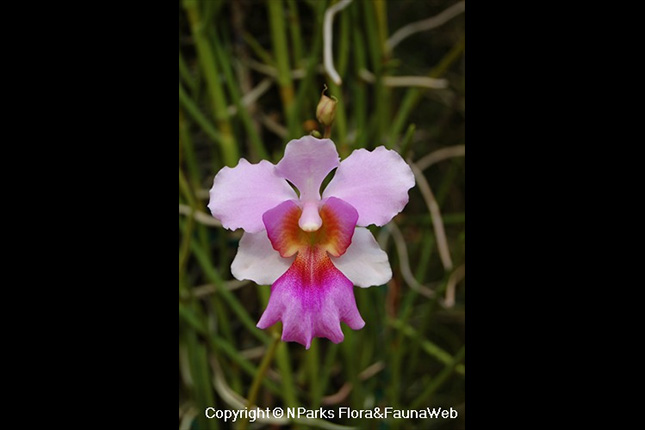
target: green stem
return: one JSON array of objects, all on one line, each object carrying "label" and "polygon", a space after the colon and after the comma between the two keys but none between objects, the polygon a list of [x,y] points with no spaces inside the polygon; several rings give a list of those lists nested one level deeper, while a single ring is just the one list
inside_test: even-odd
[{"label": "green stem", "polygon": [[[257,372],[253,380],[248,396],[247,407],[250,408],[256,404],[257,399],[260,387],[268,369],[274,357],[277,347],[280,342],[280,337],[274,333],[273,339],[268,349],[261,362]],[[242,419],[238,430],[245,430],[248,425],[248,419]]]},{"label": "green stem", "polygon": [[431,382],[421,394],[415,400],[410,406],[410,409],[417,409],[444,383],[451,375],[456,366],[462,361],[465,355],[465,346],[462,347],[455,355],[450,362]]},{"label": "green stem", "polygon": [[319,380],[320,376],[318,338],[313,338],[310,347],[306,357],[308,370],[309,374],[309,391],[311,398],[311,408],[314,409],[320,406],[320,398],[318,395],[319,391]]},{"label": "green stem", "polygon": [[312,408],[315,408],[319,406],[323,395],[325,392],[330,381],[330,377],[333,365],[337,356],[339,344],[331,343],[328,347],[323,364],[322,370],[320,374],[321,383],[318,387],[319,392],[315,393],[312,402]]},{"label": "green stem", "polygon": [[[389,90],[385,86],[383,80],[383,56],[384,44],[379,29],[380,23],[379,14],[383,13],[378,3],[371,1],[364,1],[365,15],[364,19],[367,31],[368,46],[370,53],[371,61],[371,65],[376,78],[375,87],[376,111],[375,122],[373,131],[375,135],[373,138],[374,145],[378,145],[382,143],[390,123],[389,112]],[[392,147],[391,142],[385,142],[388,148]]]},{"label": "green stem", "polygon": [[342,344],[342,349],[345,356],[345,362],[346,378],[348,382],[352,384],[352,388],[350,404],[356,409],[360,409],[361,404],[362,392],[361,386],[358,377],[358,367],[359,357],[357,353],[355,342],[355,332],[348,330],[345,333],[345,338]]},{"label": "green stem", "polygon": [[256,322],[250,316],[244,307],[231,291],[227,290],[224,285],[221,277],[207,258],[205,253],[199,244],[193,241],[190,245],[194,256],[201,267],[208,280],[216,285],[216,293],[222,297],[226,302],[231,310],[236,314],[240,321],[247,329],[251,334],[263,343],[268,343],[269,337],[261,330],[256,327]]},{"label": "green stem", "polygon": [[415,124],[410,124],[406,133],[400,146],[400,153],[405,157],[407,153],[409,147],[412,141],[413,136],[416,129],[416,128]]},{"label": "green stem", "polygon": [[[298,403],[296,394],[294,380],[286,342],[280,342],[277,348],[276,355],[276,363],[282,378],[283,396],[286,407],[297,407]],[[259,299],[265,309],[267,306],[270,294],[270,289],[265,286],[259,286],[258,291]],[[272,336],[280,336],[280,325],[275,323],[269,330]]]},{"label": "green stem", "polygon": [[216,38],[214,43],[216,55],[222,67],[229,91],[232,97],[239,116],[242,120],[249,141],[256,155],[261,159],[268,159],[268,154],[261,140],[257,130],[246,107],[241,101],[242,97],[228,59],[232,56],[226,53]]},{"label": "green stem", "polygon": [[[216,407],[215,399],[210,381],[212,380],[210,371],[207,361],[207,353],[205,345],[198,341],[195,331],[189,331],[186,337],[190,359],[190,373],[195,385],[193,386],[196,406],[203,410],[208,407]],[[197,416],[200,429],[211,430],[215,430],[219,428],[219,423],[215,420],[207,419],[203,413]]]},{"label": "green stem", "polygon": [[[313,84],[314,78],[316,77],[315,68],[319,63],[322,50],[322,17],[325,10],[326,2],[322,1],[318,1],[314,6],[318,9],[314,9],[315,21],[312,25],[314,26],[314,34],[312,43],[309,51],[311,53],[306,62],[306,73],[304,78],[300,81],[295,99],[294,108],[295,112],[305,112],[305,117],[310,118],[314,116],[315,108],[315,103],[317,103],[319,98],[320,89],[314,89]],[[313,108],[312,110],[309,102],[313,103]]]},{"label": "green stem", "polygon": [[339,14],[339,28],[340,30],[338,39],[337,56],[335,63],[338,74],[345,80],[350,50],[350,23],[351,17],[349,12]]},{"label": "green stem", "polygon": [[[190,244],[192,237],[193,230],[195,225],[195,220],[193,216],[189,216],[187,220],[186,227],[183,233],[179,253],[179,278],[183,276],[188,258],[190,254]],[[179,182],[180,190],[184,195],[193,211],[195,210],[195,201],[190,190],[188,183],[181,169],[179,169]]]},{"label": "green stem", "polygon": [[376,18],[378,34],[379,47],[384,57],[386,53],[385,46],[388,33],[387,22],[387,15],[386,4],[385,0],[373,0],[374,9]]},{"label": "green stem", "polygon": [[[188,180],[191,189],[198,189],[200,185],[200,174],[199,167],[190,131],[190,125],[184,114],[182,108],[179,111],[179,129],[180,151],[184,156],[189,175]],[[209,241],[208,236],[209,234],[206,226],[202,224],[196,224],[198,237],[202,246],[206,251],[210,259],[211,257],[210,249],[208,246]],[[196,208],[200,203],[196,202]]]},{"label": "green stem", "polygon": [[180,160],[183,154],[190,179],[189,183],[194,187],[199,184],[199,169],[193,146],[192,139],[189,130],[189,125],[181,108],[179,111],[179,133],[180,155]]},{"label": "green stem", "polygon": [[[416,333],[429,333],[434,319],[435,319],[436,315],[435,311],[439,304],[438,298],[444,294],[450,274],[445,272],[444,277],[439,285],[435,290],[435,297],[430,300],[428,304],[424,306],[420,316],[419,315],[420,322],[415,325],[416,329]],[[415,341],[410,344],[410,357],[409,361],[410,365],[410,369],[416,368],[419,358],[420,351],[422,350],[431,356],[432,347],[428,348],[424,343],[420,336],[414,336],[411,338]],[[403,330],[402,333],[406,334]]]},{"label": "green stem", "polygon": [[[200,312],[199,306],[192,306],[198,315],[186,305],[180,302],[179,305],[179,317],[185,322],[196,332],[209,340],[210,345],[212,352],[222,352],[234,362],[239,365],[241,369],[251,377],[255,377],[258,370],[249,360],[241,355],[237,348],[224,339],[218,337],[216,333],[211,333],[205,328],[205,324],[201,321],[206,318]],[[276,395],[280,394],[281,390],[275,382],[269,379],[265,378],[263,382],[266,388]]]},{"label": "green stem", "polygon": [[299,405],[296,394],[294,380],[291,366],[291,362],[286,343],[281,342],[278,348],[276,360],[282,377],[285,403],[287,407],[298,407]]},{"label": "green stem", "polygon": [[197,83],[191,74],[187,65],[182,55],[180,49],[179,54],[179,72],[182,79],[189,86],[191,91],[196,91],[197,87]]},{"label": "green stem", "polygon": [[232,127],[229,120],[224,92],[219,79],[219,74],[216,61],[205,31],[205,26],[200,15],[199,7],[196,0],[184,0],[183,5],[187,13],[195,45],[204,76],[206,80],[215,120],[218,128],[222,137],[220,146],[225,164],[232,167],[239,161],[239,152],[232,131]]},{"label": "green stem", "polygon": [[[349,149],[346,144],[347,128],[347,124],[344,99],[341,96],[336,103],[336,108],[335,117],[333,125],[336,131],[335,133],[336,137],[335,141],[339,147],[339,152],[342,158],[349,156]],[[329,88],[329,94],[334,95],[340,95],[341,93],[340,87],[334,83],[331,79],[327,79],[327,83]],[[332,131],[325,129],[325,137],[330,137]]]},{"label": "green stem", "polygon": [[286,33],[283,0],[267,0],[269,20],[273,50],[278,71],[278,83],[285,116],[290,137],[296,137],[298,130],[294,110],[292,109],[294,100],[294,90],[289,61],[289,50]]},{"label": "green stem", "polygon": [[287,0],[289,28],[291,43],[292,45],[293,63],[295,67],[299,67],[301,63],[303,56],[302,36],[298,8],[296,0]]},{"label": "green stem", "polygon": [[[352,107],[352,111],[357,132],[356,140],[354,144],[354,148],[361,148],[365,147],[368,139],[367,124],[367,84],[361,79],[352,79],[351,83],[353,88]],[[354,66],[353,73],[355,76],[359,76],[360,71],[367,68],[366,51],[365,42],[361,31],[352,31],[352,50],[354,54],[352,61]],[[351,15],[353,28],[359,28],[360,24],[360,8],[350,6],[349,11]]]},{"label": "green stem", "polygon": [[[427,89],[423,89],[414,87],[408,90],[399,108],[393,123],[389,140],[391,146],[400,134],[408,117],[419,102]],[[429,77],[436,78],[441,77],[454,62],[459,58],[465,47],[465,42],[462,40],[455,44],[452,48],[442,59],[437,66],[434,67],[429,74]]]},{"label": "green stem", "polygon": [[[427,354],[444,364],[450,364],[452,360],[450,354],[429,340],[423,339],[419,333],[415,329],[410,326],[405,324],[398,320],[394,319],[389,319],[388,324],[399,330],[408,337],[419,340],[422,348]],[[465,365],[455,367],[455,372],[464,375],[465,373]]]},{"label": "green stem", "polygon": [[226,144],[224,136],[218,131],[216,129],[212,123],[204,116],[195,103],[188,95],[180,84],[179,87],[179,101],[181,105],[192,118],[213,141],[221,145],[225,145]]},{"label": "green stem", "polygon": [[262,61],[264,63],[269,66],[275,67],[276,63],[270,53],[264,49],[258,41],[248,32],[244,32],[242,36],[244,41],[251,49]]}]

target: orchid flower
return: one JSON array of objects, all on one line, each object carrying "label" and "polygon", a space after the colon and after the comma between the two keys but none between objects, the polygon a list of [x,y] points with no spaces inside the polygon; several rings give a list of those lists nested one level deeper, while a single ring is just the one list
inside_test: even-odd
[{"label": "orchid flower", "polygon": [[[387,254],[380,248],[367,226],[371,224],[383,226],[402,210],[408,201],[408,191],[415,183],[412,171],[399,154],[382,146],[370,151],[358,149],[341,162],[332,140],[306,136],[287,143],[283,160],[276,165],[264,160],[254,165],[242,158],[234,168],[224,167],[215,176],[208,206],[212,214],[227,229],[243,228],[244,232],[231,267],[232,275],[239,280],[251,280],[261,285],[272,285],[268,304],[257,325],[262,330],[281,320],[283,325],[282,341],[297,341],[309,349],[313,337],[325,337],[338,344],[344,338],[340,321],[356,331],[366,325],[358,311],[352,286],[367,287],[386,284],[392,276]],[[334,168],[335,174],[321,195],[321,184]]]}]

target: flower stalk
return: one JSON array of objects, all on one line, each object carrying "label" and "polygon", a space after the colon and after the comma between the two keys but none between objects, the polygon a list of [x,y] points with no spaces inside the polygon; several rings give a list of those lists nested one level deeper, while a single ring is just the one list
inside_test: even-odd
[{"label": "flower stalk", "polygon": [[[278,333],[274,331],[272,334],[272,340],[267,351],[262,360],[250,388],[247,400],[247,407],[252,408],[256,403],[260,387],[265,376],[272,362],[279,343],[280,343],[280,337]],[[248,418],[243,418],[240,423],[239,430],[245,430],[248,425]]]}]

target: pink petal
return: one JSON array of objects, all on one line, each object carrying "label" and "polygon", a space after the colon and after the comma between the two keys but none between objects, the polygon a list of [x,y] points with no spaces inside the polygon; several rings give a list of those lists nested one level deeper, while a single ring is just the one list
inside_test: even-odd
[{"label": "pink petal", "polygon": [[276,166],[278,174],[287,179],[297,187],[300,192],[300,200],[320,200],[320,187],[327,174],[339,165],[339,157],[333,141],[326,139],[318,139],[311,136],[305,136],[299,139],[292,140],[288,143],[285,149],[284,157]]},{"label": "pink petal", "polygon": [[408,201],[408,190],[414,186],[415,182],[412,171],[399,154],[392,150],[387,150],[383,145],[370,152],[364,149],[354,150],[350,156],[341,162],[333,178],[324,191],[323,198],[334,196],[346,201],[358,211],[359,216],[357,225],[362,226],[373,224],[381,226],[387,223],[404,208]]},{"label": "pink petal", "polygon": [[369,230],[363,227],[356,227],[351,244],[343,255],[332,259],[333,264],[349,279],[357,286],[365,288],[376,285],[382,285],[388,282],[392,278],[392,273],[387,254],[382,250]]},{"label": "pink petal", "polygon": [[282,275],[286,272],[294,261],[295,257],[287,258],[281,257],[279,253],[273,249],[272,245],[265,230],[257,233],[251,233],[245,232],[240,241],[237,253],[231,265],[231,272],[236,279],[241,280],[251,280],[261,285],[271,285]]},{"label": "pink petal", "polygon": [[284,179],[276,174],[275,166],[269,162],[264,160],[257,164],[251,164],[245,159],[241,159],[236,167],[232,168],[226,167],[222,168],[215,177],[210,192],[210,200],[208,206],[213,216],[221,221],[224,227],[232,230],[240,228],[252,233],[258,232],[265,229],[262,219],[262,214],[285,200],[297,199],[297,195]]},{"label": "pink petal", "polygon": [[269,238],[274,250],[278,251],[282,257],[292,257],[303,245],[305,232],[298,227],[298,220],[302,212],[298,205],[292,201],[286,201],[265,212],[262,217]]},{"label": "pink petal", "polygon": [[330,197],[325,201],[320,210],[320,214],[322,219],[323,231],[320,240],[320,246],[333,256],[337,257],[345,253],[352,240],[358,215],[356,209],[346,202],[340,199],[334,197]]},{"label": "pink petal", "polygon": [[326,252],[310,246],[307,250],[299,253],[290,269],[273,284],[268,305],[256,326],[263,329],[279,321],[283,323],[282,341],[296,341],[309,349],[313,337],[326,337],[336,344],[345,339],[339,323],[344,322],[351,328],[355,330],[362,328],[365,324],[357,309],[352,284],[332,263]]},{"label": "pink petal", "polygon": [[267,211],[262,215],[268,236],[275,250],[279,252],[282,257],[289,257],[309,246],[314,246],[329,253],[334,256],[341,256],[350,244],[358,216],[356,210],[349,204],[335,197],[329,197],[321,207],[319,214],[322,225],[317,231],[305,231],[299,227],[302,211],[294,201],[286,201]]}]

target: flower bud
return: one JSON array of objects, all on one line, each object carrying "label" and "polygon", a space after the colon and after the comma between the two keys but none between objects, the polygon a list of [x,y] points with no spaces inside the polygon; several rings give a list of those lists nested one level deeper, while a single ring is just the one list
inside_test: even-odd
[{"label": "flower bud", "polygon": [[323,94],[321,97],[316,110],[316,116],[320,124],[326,127],[331,126],[334,120],[336,108],[337,100],[334,96],[331,98]]}]

